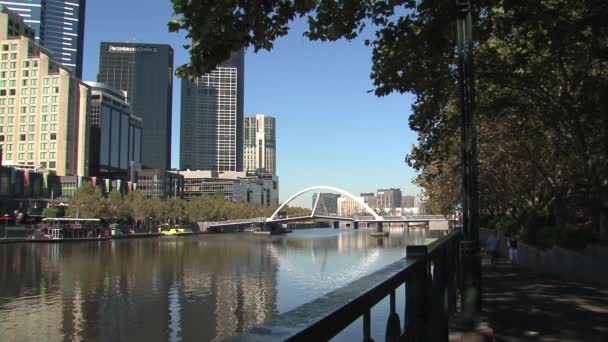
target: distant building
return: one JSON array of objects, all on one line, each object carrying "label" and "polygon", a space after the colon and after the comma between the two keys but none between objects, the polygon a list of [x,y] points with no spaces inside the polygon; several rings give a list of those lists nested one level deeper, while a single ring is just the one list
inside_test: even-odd
[{"label": "distant building", "polygon": [[101,42],[100,47],[100,60],[98,81],[126,93],[126,100],[131,107],[131,113],[143,119],[142,144],[142,163],[146,168],[165,170],[169,170],[171,161],[172,107],[173,77],[173,49],[166,44],[131,43],[115,42]]},{"label": "distant building", "polygon": [[[368,216],[370,215],[363,207],[359,202],[355,200],[345,196],[340,196],[337,201],[338,213],[339,216],[346,216],[350,217],[355,216]],[[358,197],[358,200],[364,201],[364,197]]]},{"label": "distant building", "polygon": [[402,208],[414,208],[415,206],[415,204],[416,196],[406,195],[407,196],[402,196]]},{"label": "distant building", "polygon": [[261,171],[276,175],[276,125],[275,118],[271,116],[261,114],[254,115],[245,117],[244,133],[244,165],[245,171]]},{"label": "distant building", "polygon": [[375,208],[376,206],[376,197],[375,193],[361,193],[360,195],[363,199],[365,203],[369,205],[370,207]]},{"label": "distant building", "polygon": [[401,208],[401,200],[402,198],[401,189],[390,188],[388,189],[378,189],[376,193],[376,207],[383,211],[387,213],[392,213],[396,212],[396,209]]},{"label": "distant building", "polygon": [[[340,196],[339,194],[329,193],[313,193],[312,198],[312,207],[313,211],[316,203],[317,208],[316,213],[330,214],[337,215],[338,213],[338,199]],[[319,197],[318,204],[317,201],[317,197]]]},{"label": "distant building", "polygon": [[211,196],[222,193],[226,201],[245,202],[262,206],[273,206],[278,205],[278,177],[270,174],[257,174],[242,172],[191,171],[173,171],[184,177],[184,199],[191,200],[197,197],[207,196]]},{"label": "distant building", "polygon": [[[1,0],[0,5],[4,5],[12,11],[24,18],[24,22],[36,32],[35,41],[46,48],[54,60],[62,65],[78,78],[82,79],[85,18],[85,0]],[[25,31],[24,35],[34,40],[34,36]],[[20,26],[13,26],[15,30],[20,30]]]},{"label": "distant building", "polygon": [[110,178],[121,176],[126,180],[130,180],[129,173],[130,168],[137,165],[141,165],[142,139],[142,119],[130,113],[130,108],[124,97],[123,93],[102,83],[94,82],[85,82],[91,89],[90,111],[89,158],[89,175]]},{"label": "distant building", "polygon": [[194,80],[182,79],[181,100],[180,164],[180,169],[203,170],[209,170],[220,172],[243,171],[244,95],[244,49],[233,53],[230,59],[219,66],[213,71]]},{"label": "distant building", "polygon": [[88,112],[89,88],[67,70],[53,61],[48,50],[34,43],[31,38],[32,29],[26,29],[24,19],[2,6],[0,10],[0,145],[4,152],[4,164],[29,166],[37,170],[53,172],[60,176],[67,175],[87,175],[87,158]]},{"label": "distant building", "polygon": [[153,198],[166,199],[174,197],[183,198],[184,177],[181,175],[173,172],[155,169],[143,169],[137,172],[137,189],[141,191],[149,198]]}]

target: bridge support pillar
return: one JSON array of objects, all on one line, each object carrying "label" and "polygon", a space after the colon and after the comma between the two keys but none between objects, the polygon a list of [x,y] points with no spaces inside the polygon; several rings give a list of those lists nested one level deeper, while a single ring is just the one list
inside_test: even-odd
[{"label": "bridge support pillar", "polygon": [[336,229],[340,228],[340,222],[338,221],[333,221],[333,228]]},{"label": "bridge support pillar", "polygon": [[359,227],[359,222],[354,221],[353,223],[353,227],[354,229],[358,229]]},{"label": "bridge support pillar", "polygon": [[375,228],[377,228],[377,232],[379,233],[383,232],[383,222],[378,222],[376,223],[377,227]]}]

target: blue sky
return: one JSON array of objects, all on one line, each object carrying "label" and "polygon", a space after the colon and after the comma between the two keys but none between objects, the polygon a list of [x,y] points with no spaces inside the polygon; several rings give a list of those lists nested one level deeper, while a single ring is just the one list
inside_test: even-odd
[{"label": "blue sky", "polygon": [[[416,134],[409,130],[408,118],[413,97],[409,95],[395,95],[379,98],[366,91],[373,89],[369,76],[371,68],[371,49],[364,46],[361,40],[350,42],[311,42],[301,36],[305,28],[302,20],[292,23],[290,34],[278,40],[271,52],[262,51],[256,54],[251,50],[247,50],[245,65],[245,114],[265,113],[277,118],[277,172],[280,179],[280,197],[282,201],[295,192],[312,185],[334,185],[354,193],[374,191],[379,188],[392,187],[401,188],[404,194],[416,194],[419,190],[411,183],[416,174],[404,162],[404,158],[416,140]],[[185,36],[167,32],[166,22],[171,18],[172,8],[169,0],[109,0],[87,2],[86,15],[84,66],[83,79],[96,81],[99,58],[99,42],[104,41],[122,41],[170,44],[175,49],[175,66],[188,62],[188,54],[182,47]],[[179,167],[180,82],[177,78],[174,83],[172,166]],[[311,196],[307,196],[298,204],[309,205]]]}]

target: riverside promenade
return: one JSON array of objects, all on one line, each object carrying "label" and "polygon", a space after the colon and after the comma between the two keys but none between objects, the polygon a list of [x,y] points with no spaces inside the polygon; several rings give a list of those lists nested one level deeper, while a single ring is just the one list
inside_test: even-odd
[{"label": "riverside promenade", "polygon": [[483,307],[480,328],[476,334],[459,333],[452,330],[449,341],[606,341],[608,336],[608,289],[597,286],[564,279],[531,271],[524,268],[512,265],[502,258],[494,268],[484,259],[483,272]]}]

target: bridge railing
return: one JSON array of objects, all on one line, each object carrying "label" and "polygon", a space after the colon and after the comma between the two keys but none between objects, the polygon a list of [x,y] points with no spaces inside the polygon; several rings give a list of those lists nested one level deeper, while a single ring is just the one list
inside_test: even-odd
[{"label": "bridge railing", "polygon": [[[371,274],[354,281],[315,300],[283,314],[272,320],[252,328],[232,340],[239,341],[309,341],[323,341],[331,339],[349,326],[353,322],[363,316],[362,336],[364,341],[372,341],[372,329],[384,329],[387,341],[448,341],[448,317],[456,311],[457,296],[460,270],[459,264],[460,232],[453,232],[428,245],[407,247],[407,256]],[[371,327],[371,310],[378,302],[390,296],[390,315],[385,327]],[[405,306],[400,317],[396,303],[396,290],[405,284]]]}]

